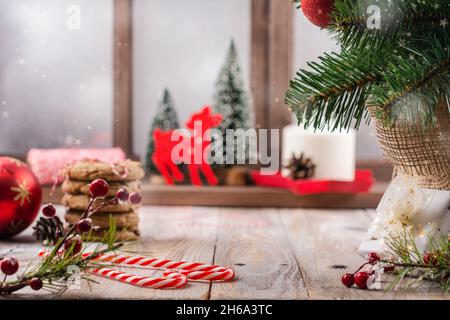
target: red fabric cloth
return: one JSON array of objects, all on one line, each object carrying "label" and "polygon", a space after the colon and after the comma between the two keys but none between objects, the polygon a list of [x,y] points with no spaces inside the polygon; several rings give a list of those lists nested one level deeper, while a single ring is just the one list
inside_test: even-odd
[{"label": "red fabric cloth", "polygon": [[38,179],[41,184],[52,184],[56,182],[61,182],[64,178],[61,173],[66,165],[82,159],[96,159],[102,161],[113,163],[120,161],[125,160],[126,156],[124,152],[121,148],[104,148],[100,149],[80,148],[61,149],[30,149],[27,155],[27,161],[31,169]]},{"label": "red fabric cloth", "polygon": [[327,193],[353,193],[368,192],[373,184],[374,182],[373,176],[371,170],[355,170],[355,180],[350,182],[335,181],[327,180],[316,180],[312,179],[300,180],[293,180],[288,177],[284,177],[280,174],[268,175],[263,175],[258,171],[253,171],[251,175],[254,182],[257,185],[269,187],[275,187],[287,189],[295,194],[300,195]]}]

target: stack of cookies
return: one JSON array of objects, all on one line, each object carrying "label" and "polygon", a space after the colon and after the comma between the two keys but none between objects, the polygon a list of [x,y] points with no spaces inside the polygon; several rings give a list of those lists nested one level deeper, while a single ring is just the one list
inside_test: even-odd
[{"label": "stack of cookies", "polygon": [[[107,181],[110,188],[106,200],[110,199],[115,196],[118,190],[124,188],[131,193],[134,192],[140,192],[140,180],[144,175],[144,170],[139,162],[128,160],[122,161],[113,165],[109,163],[96,160],[81,160],[69,166],[66,170],[66,178],[62,185],[62,191],[65,193],[61,202],[67,207],[65,218],[69,225],[76,224],[89,204],[90,200],[89,184],[96,179],[103,179]],[[127,202],[119,202],[119,203],[106,206],[92,216],[92,222],[94,226],[99,226],[90,233],[90,240],[95,241],[102,241],[109,230],[110,218],[114,219],[117,230],[116,235],[118,241],[129,241],[136,240],[139,236],[138,223],[139,225],[138,207]]]}]

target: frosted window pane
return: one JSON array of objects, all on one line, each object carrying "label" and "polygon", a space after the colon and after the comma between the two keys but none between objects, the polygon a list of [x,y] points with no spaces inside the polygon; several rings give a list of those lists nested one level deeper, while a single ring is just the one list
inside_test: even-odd
[{"label": "frosted window pane", "polygon": [[[322,55],[324,52],[339,51],[339,47],[327,32],[312,24],[306,19],[301,11],[296,10],[295,14],[294,47],[294,60],[295,72],[300,68],[307,68],[306,62],[313,60],[316,60],[318,56]],[[362,124],[357,134],[356,152],[356,156],[358,160],[382,159],[382,154],[378,145],[373,127]]]},{"label": "frosted window pane", "polygon": [[[0,42],[2,46],[0,57],[0,153],[17,154],[25,154],[30,147],[61,147],[81,144],[81,147],[98,146],[111,146],[112,126],[112,0],[0,0]],[[68,9],[72,4],[81,9],[80,29],[70,30],[67,25]]]},{"label": "frosted window pane", "polygon": [[251,23],[250,0],[196,0],[187,2],[183,0],[134,0],[134,90],[134,149],[137,154],[144,156],[148,137],[149,126],[153,111],[164,87],[168,87],[174,99],[180,122],[184,123],[191,113],[200,109],[201,105],[213,103],[214,85],[231,39],[234,38],[239,56],[246,86],[249,87],[250,47],[250,27]]}]

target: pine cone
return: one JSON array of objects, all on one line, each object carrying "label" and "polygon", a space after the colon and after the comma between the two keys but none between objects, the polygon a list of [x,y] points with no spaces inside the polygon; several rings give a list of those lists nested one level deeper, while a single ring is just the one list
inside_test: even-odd
[{"label": "pine cone", "polygon": [[315,165],[310,158],[305,158],[303,152],[298,158],[294,153],[289,161],[289,163],[283,167],[289,169],[289,177],[295,180],[298,179],[307,179],[313,177],[315,172]]},{"label": "pine cone", "polygon": [[48,218],[42,217],[37,221],[35,226],[33,226],[33,231],[34,229],[33,235],[34,239],[41,242],[45,245],[54,245],[62,234],[64,230],[64,226],[58,216],[54,216],[56,217]]}]

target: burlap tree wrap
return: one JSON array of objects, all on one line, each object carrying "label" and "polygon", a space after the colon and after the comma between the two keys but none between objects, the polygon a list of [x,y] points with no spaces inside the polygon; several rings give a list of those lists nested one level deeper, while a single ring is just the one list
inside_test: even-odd
[{"label": "burlap tree wrap", "polygon": [[404,174],[409,176],[413,176],[419,185],[424,188],[443,190],[450,190],[450,114],[446,104],[442,103],[436,110],[436,116],[437,120],[435,125],[424,126],[418,123],[414,124],[397,124],[390,126],[379,120],[375,117],[376,107],[369,107],[376,130],[378,139],[381,145],[385,158],[393,164],[395,172]]}]

